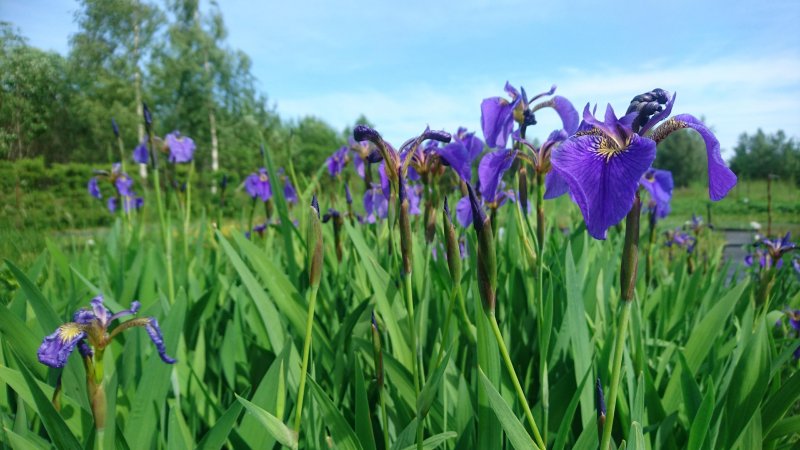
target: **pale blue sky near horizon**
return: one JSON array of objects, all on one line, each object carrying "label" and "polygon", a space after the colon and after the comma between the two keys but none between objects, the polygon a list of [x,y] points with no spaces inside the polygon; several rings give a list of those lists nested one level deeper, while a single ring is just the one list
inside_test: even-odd
[{"label": "pale blue sky near horizon", "polygon": [[[315,115],[340,130],[352,123],[363,112],[391,142],[398,143],[430,126],[451,131],[462,125],[472,130],[480,129],[480,102],[485,97],[502,95],[506,80],[533,93],[547,90],[552,84],[581,111],[586,103],[611,104],[618,110],[624,110],[633,95],[658,87],[679,93],[673,112],[701,115],[716,132],[727,157],[741,132],[753,133],[759,128],[772,132],[782,128],[788,135],[800,138],[796,101],[800,96],[800,2],[789,0],[760,2],[734,1],[674,1],[667,3],[627,1],[610,4],[580,0],[570,2],[502,0],[371,2],[362,0],[274,2],[250,2],[243,0],[220,0],[219,5],[229,32],[228,44],[247,53],[253,61],[253,72],[261,89],[284,119]],[[0,19],[15,24],[34,46],[67,54],[70,35],[78,30],[73,18],[79,4],[73,0],[0,0]],[[542,139],[559,124],[554,113],[545,111],[536,115],[540,124],[532,136]],[[202,8],[209,8],[209,0],[201,0]]]}]

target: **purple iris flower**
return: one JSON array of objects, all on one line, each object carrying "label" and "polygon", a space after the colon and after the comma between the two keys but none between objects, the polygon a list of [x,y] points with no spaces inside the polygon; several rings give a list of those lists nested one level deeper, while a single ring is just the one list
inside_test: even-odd
[{"label": "purple iris flower", "polygon": [[697,241],[696,238],[684,232],[678,228],[677,230],[667,232],[667,239],[664,246],[670,247],[674,247],[685,248],[687,251],[687,253],[692,253],[695,247]]},{"label": "purple iris flower", "polygon": [[[764,238],[755,244],[755,251],[745,257],[745,265],[752,267],[757,259],[760,268],[773,268],[780,269],[783,264],[782,256],[787,253],[798,249],[798,246],[791,241],[791,235],[789,231],[782,239],[772,239]],[[796,261],[793,261],[793,266],[797,269]]]},{"label": "purple iris flower", "polygon": [[102,195],[99,188],[98,181],[97,177],[93,177],[89,180],[88,185],[89,194],[98,199],[102,199]]},{"label": "purple iris flower", "polygon": [[496,151],[485,154],[480,163],[478,169],[478,175],[480,184],[479,189],[483,200],[488,204],[496,204],[498,200],[498,189],[500,185],[503,174],[511,167],[517,155],[517,150],[501,149]]},{"label": "purple iris flower", "polygon": [[70,354],[77,346],[84,357],[90,357],[97,351],[104,349],[118,333],[132,327],[144,327],[155,345],[161,359],[168,364],[174,364],[176,360],[168,356],[160,328],[156,319],[152,317],[140,318],[135,318],[121,324],[109,333],[108,327],[116,320],[126,316],[135,315],[141,306],[138,301],[132,302],[130,309],[113,314],[103,305],[103,296],[98,296],[91,300],[91,309],[81,309],[74,314],[73,320],[58,327],[55,332],[45,337],[38,350],[38,358],[41,363],[54,368],[60,368],[65,365]]},{"label": "purple iris flower", "polygon": [[174,132],[166,135],[165,141],[170,153],[169,156],[169,162],[176,163],[188,163],[192,161],[194,152],[196,148],[194,141],[190,137],[181,136],[180,132],[174,130]]},{"label": "purple iris flower", "polygon": [[597,239],[605,239],[607,229],[621,220],[631,209],[641,177],[650,167],[655,157],[657,143],[674,131],[684,128],[691,128],[699,132],[705,141],[708,158],[709,188],[710,198],[715,201],[723,198],[736,182],[736,176],[727,167],[721,157],[719,143],[711,131],[691,115],[678,115],[667,120],[650,134],[646,135],[657,123],[665,119],[671,112],[675,97],[660,89],[633,99],[626,115],[618,119],[612,107],[608,105],[603,122],[597,119],[589,112],[589,104],[584,108],[583,120],[593,128],[580,132],[566,140],[552,156],[553,169],[564,178],[573,197],[581,210],[590,234]]},{"label": "purple iris flower", "polygon": [[132,189],[133,185],[133,180],[124,173],[116,177],[114,184],[118,192],[121,196],[131,197],[135,195]]},{"label": "purple iris flower", "polygon": [[285,177],[284,184],[284,196],[287,202],[291,204],[296,204],[298,201],[298,196],[296,190],[290,181],[288,177]]},{"label": "purple iris flower", "polygon": [[471,181],[472,175],[471,167],[474,159],[482,153],[484,145],[482,141],[472,133],[467,133],[465,128],[459,128],[452,142],[436,150],[440,157],[447,165],[451,166],[463,181]]},{"label": "purple iris flower", "polygon": [[667,216],[670,211],[670,202],[674,185],[672,174],[669,171],[650,168],[642,177],[639,184],[646,189],[650,196],[648,204],[648,209],[654,213],[656,218],[661,219]]},{"label": "purple iris flower", "polygon": [[514,121],[518,122],[522,128],[536,124],[534,113],[538,110],[547,107],[554,108],[562,121],[564,129],[570,136],[577,130],[579,120],[577,112],[571,103],[564,97],[556,96],[548,100],[532,106],[533,102],[543,97],[552,95],[557,88],[554,84],[549,91],[540,93],[529,100],[524,88],[518,90],[506,82],[504,90],[511,97],[511,101],[498,97],[486,98],[481,105],[481,122],[486,144],[491,148],[501,148],[505,147],[513,128]]},{"label": "purple iris flower", "polygon": [[269,176],[265,168],[260,168],[259,171],[248,176],[245,181],[245,188],[248,194],[253,198],[260,198],[264,203],[271,199],[272,193],[270,185]]},{"label": "purple iris flower", "polygon": [[[463,197],[457,202],[456,209],[456,216],[458,221],[462,227],[467,228],[472,224],[473,218],[473,212],[469,195]],[[499,190],[495,195],[496,208],[499,208],[509,200],[515,201],[515,191],[511,190]],[[484,211],[486,208],[483,198],[479,198],[477,205]]]},{"label": "purple iris flower", "polygon": [[343,146],[336,151],[326,160],[328,167],[328,171],[331,177],[335,177],[339,175],[343,170],[348,160],[348,146]]},{"label": "purple iris flower", "polygon": [[140,209],[143,205],[143,197],[125,196],[120,197],[112,197],[108,199],[107,203],[107,207],[111,213],[115,213],[119,207],[122,202],[123,211],[126,213],[131,212],[129,211]]},{"label": "purple iris flower", "polygon": [[149,159],[149,154],[146,141],[142,141],[133,151],[133,158],[136,163],[143,164],[147,164]]},{"label": "purple iris flower", "polygon": [[369,223],[375,223],[377,219],[382,219],[388,217],[388,200],[380,186],[374,183],[365,193],[363,199],[365,211],[367,215],[364,219],[364,222]]},{"label": "purple iris flower", "polygon": [[350,189],[349,190],[349,186],[347,182],[345,182],[344,187],[347,205],[351,205],[353,201]]}]

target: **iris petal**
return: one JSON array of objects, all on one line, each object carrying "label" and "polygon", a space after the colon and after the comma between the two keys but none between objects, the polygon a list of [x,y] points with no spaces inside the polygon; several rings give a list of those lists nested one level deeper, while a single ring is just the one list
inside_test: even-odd
[{"label": "iris petal", "polygon": [[706,147],[708,162],[708,172],[709,192],[710,200],[717,201],[725,197],[730,190],[734,187],[737,181],[736,175],[728,168],[721,155],[719,142],[712,132],[696,118],[688,114],[682,114],[673,117],[672,120],[678,121],[684,128],[691,128],[698,132],[704,140]]},{"label": "iris petal", "polygon": [[41,363],[54,368],[59,368],[65,365],[69,356],[75,348],[79,341],[86,337],[86,333],[81,325],[73,322],[69,322],[60,326],[54,333],[45,337],[37,352],[38,358]]},{"label": "iris petal", "polygon": [[545,190],[544,199],[553,199],[561,196],[569,192],[569,186],[564,178],[556,171],[551,171],[546,174],[545,179]]},{"label": "iris petal", "polygon": [[577,111],[569,100],[561,96],[555,96],[552,100],[554,109],[555,109],[561,119],[563,124],[563,128],[567,133],[567,135],[573,135],[577,131],[580,119]]},{"label": "iris petal", "polygon": [[497,151],[485,154],[479,165],[478,173],[480,184],[480,190],[484,201],[489,203],[494,202],[499,184],[504,172],[508,170],[512,165],[517,154],[516,150],[501,149]]},{"label": "iris petal", "polygon": [[631,209],[640,178],[650,166],[655,157],[656,144],[652,140],[633,135],[627,147],[608,156],[602,154],[601,147],[604,143],[602,137],[589,135],[572,138],[562,143],[558,151],[553,154],[552,161],[553,167],[565,180],[584,217],[589,233],[597,239],[605,239],[607,229],[620,221]]},{"label": "iris petal", "polygon": [[500,97],[492,97],[483,100],[481,104],[481,125],[485,140],[487,145],[492,148],[503,148],[506,144],[513,127],[513,112],[518,100],[515,100],[511,103]]}]

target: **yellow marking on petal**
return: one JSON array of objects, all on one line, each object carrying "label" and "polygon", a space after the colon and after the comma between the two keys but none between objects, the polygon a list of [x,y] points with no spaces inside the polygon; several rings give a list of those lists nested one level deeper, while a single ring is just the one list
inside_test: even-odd
[{"label": "yellow marking on petal", "polygon": [[73,322],[72,322],[61,325],[59,328],[59,335],[63,344],[73,340],[80,334],[84,331],[80,325]]},{"label": "yellow marking on petal", "polygon": [[627,145],[623,148],[620,148],[614,140],[606,137],[599,138],[598,146],[596,152],[598,155],[605,157],[607,163],[612,157],[622,153],[627,150],[628,146]]}]

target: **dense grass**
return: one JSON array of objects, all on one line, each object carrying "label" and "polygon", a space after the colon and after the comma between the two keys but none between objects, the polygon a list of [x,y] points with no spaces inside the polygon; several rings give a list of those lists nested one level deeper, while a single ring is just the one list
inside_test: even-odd
[{"label": "dense grass", "polygon": [[[411,324],[402,288],[397,233],[384,222],[363,226],[345,221],[341,232],[342,260],[337,262],[333,226],[324,224],[324,265],[312,327],[313,340],[300,437],[293,433],[309,294],[305,233],[311,191],[307,189],[294,209],[275,208],[285,226],[269,228],[264,238],[245,239],[236,219],[220,232],[211,224],[217,213],[210,202],[192,220],[188,235],[175,208],[167,237],[174,245],[170,256],[158,234],[153,203],[131,221],[116,218],[108,229],[78,238],[55,239],[23,265],[6,262],[8,288],[0,320],[0,420],[3,445],[13,448],[220,448],[273,448],[280,444],[311,448],[381,449],[413,446],[420,418],[426,448],[531,448],[531,432],[478,296],[475,231],[457,228],[468,249],[462,277],[454,284],[440,250],[434,259],[430,246],[441,246],[441,222],[434,244],[425,245],[422,217],[413,218],[413,269],[410,281],[416,320]],[[645,285],[643,247],[633,310],[623,354],[621,392],[612,431],[614,443],[636,449],[789,448],[798,442],[800,371],[791,354],[800,342],[789,330],[782,309],[800,307],[799,282],[789,263],[777,271],[768,305],[755,300],[760,285],[750,275],[733,285],[711,230],[701,232],[690,272],[684,251],[655,249],[654,280]],[[598,444],[594,382],[598,377],[607,388],[620,308],[619,276],[622,230],[611,230],[608,241],[592,241],[584,231],[576,209],[565,199],[546,204],[548,229],[541,280],[526,252],[536,216],[523,217],[512,204],[499,210],[496,253],[498,262],[497,321],[514,369],[548,448],[595,449]],[[143,330],[123,332],[104,353],[108,419],[103,435],[95,433],[83,366],[76,351],[64,370],[48,369],[35,359],[40,340],[100,292],[114,312],[139,299],[143,315],[160,320],[169,353],[179,360],[173,367],[162,363]],[[378,327],[385,387],[378,389],[371,317],[374,311]],[[326,194],[321,200],[323,213],[330,205],[346,211],[343,198]],[[60,413],[49,402],[59,376],[63,384]],[[417,397],[411,368],[416,358],[420,368],[422,392]],[[714,224],[720,214],[734,198],[715,205]],[[674,207],[675,215],[689,210],[678,201]],[[379,393],[387,404],[384,421]],[[419,347],[411,348],[412,329]],[[453,322],[444,335],[446,317]],[[167,278],[171,268],[175,289]]]}]

